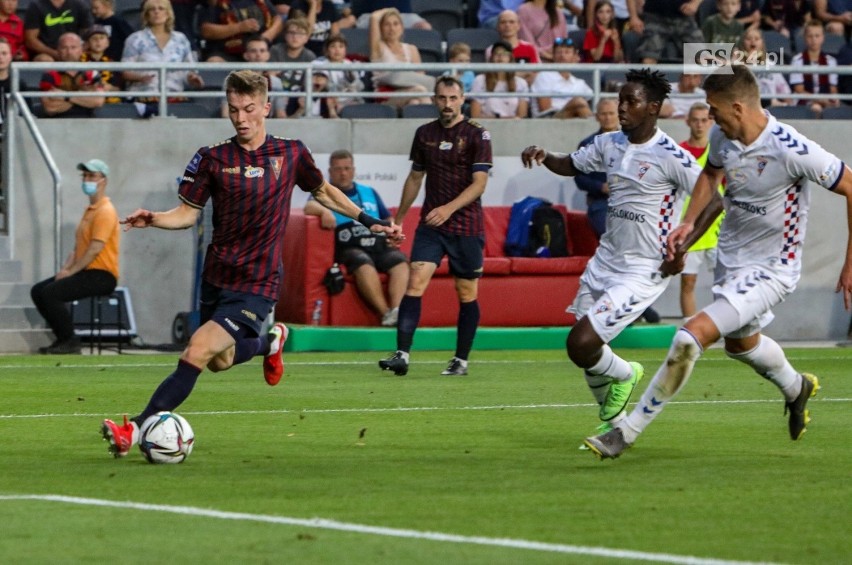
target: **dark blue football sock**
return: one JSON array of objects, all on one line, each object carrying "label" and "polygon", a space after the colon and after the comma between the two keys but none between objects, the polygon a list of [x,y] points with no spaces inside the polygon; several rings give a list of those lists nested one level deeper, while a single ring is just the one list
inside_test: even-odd
[{"label": "dark blue football sock", "polygon": [[236,341],[235,348],[235,353],[233,361],[233,365],[244,363],[260,353],[267,354],[270,348],[268,335],[261,337],[243,338]]},{"label": "dark blue football sock", "polygon": [[179,360],[177,369],[164,380],[154,392],[148,404],[142,413],[132,419],[140,428],[147,418],[161,411],[171,411],[177,408],[190,394],[202,370],[183,360]]},{"label": "dark blue football sock", "polygon": [[460,303],[460,306],[457,325],[457,343],[455,356],[460,359],[467,360],[471,350],[480,319],[480,310],[478,301]]},{"label": "dark blue football sock", "polygon": [[421,313],[421,308],[422,298],[408,295],[404,295],[399,306],[399,312],[397,328],[397,348],[399,351],[410,352],[413,341],[414,334],[418,326]]}]

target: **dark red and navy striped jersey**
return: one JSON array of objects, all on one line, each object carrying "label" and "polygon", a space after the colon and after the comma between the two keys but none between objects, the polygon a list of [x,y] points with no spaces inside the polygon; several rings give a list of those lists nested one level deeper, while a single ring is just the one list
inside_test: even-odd
[{"label": "dark red and navy striped jersey", "polygon": [[[426,172],[424,205],[421,214],[421,222],[430,211],[451,201],[473,183],[473,172],[486,172],[492,167],[492,153],[490,133],[478,123],[466,119],[447,129],[437,120],[420,126],[415,133],[410,155],[413,170]],[[484,235],[484,222],[481,201],[479,199],[456,211],[445,223],[436,229],[459,235]]]},{"label": "dark red and navy striped jersey", "polygon": [[294,186],[298,185],[303,191],[312,191],[323,185],[324,179],[307,147],[300,141],[268,135],[264,144],[254,151],[245,150],[232,138],[199,150],[187,166],[179,188],[179,197],[190,206],[202,209],[209,198],[213,200],[212,239],[205,256],[203,279],[217,287],[278,299],[283,269],[281,258],[284,232],[289,218],[291,198]]}]

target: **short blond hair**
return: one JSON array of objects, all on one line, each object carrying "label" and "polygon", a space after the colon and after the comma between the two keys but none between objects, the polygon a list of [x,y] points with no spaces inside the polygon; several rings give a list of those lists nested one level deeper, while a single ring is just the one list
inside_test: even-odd
[{"label": "short blond hair", "polygon": [[268,78],[256,71],[248,70],[231,71],[227,76],[225,82],[225,88],[226,94],[234,93],[240,95],[245,95],[252,96],[261,95],[265,101],[268,97]]}]

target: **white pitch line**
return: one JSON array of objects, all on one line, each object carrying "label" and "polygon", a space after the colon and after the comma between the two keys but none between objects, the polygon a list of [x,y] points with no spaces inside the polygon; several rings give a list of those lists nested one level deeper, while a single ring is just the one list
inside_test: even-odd
[{"label": "white pitch line", "polygon": [[753,565],[754,562],[735,561],[668,554],[541,542],[520,539],[484,537],[366,525],[319,518],[308,519],[269,515],[231,512],[193,507],[115,501],[59,495],[30,495],[0,495],[0,500],[36,500],[88,506],[95,506],[158,512],[227,520],[258,522],[356,533],[381,536],[508,548],[566,554],[585,555],[628,560],[658,562],[689,565]]},{"label": "white pitch line", "polygon": [[[597,407],[592,403],[574,403],[572,404],[534,404],[510,405],[456,406],[419,406],[407,407],[365,408],[291,409],[261,410],[239,410],[180,411],[185,415],[263,415],[286,414],[327,414],[350,413],[393,413],[416,412],[449,411],[482,411],[556,409]],[[0,419],[32,419],[74,417],[101,417],[110,415],[101,413],[78,413],[58,413],[28,414],[0,414]],[[692,405],[755,404],[778,403],[777,399],[755,399],[751,400],[712,400],[670,401],[671,405]],[[852,398],[818,398],[810,401],[818,403],[835,402],[852,402]]]}]

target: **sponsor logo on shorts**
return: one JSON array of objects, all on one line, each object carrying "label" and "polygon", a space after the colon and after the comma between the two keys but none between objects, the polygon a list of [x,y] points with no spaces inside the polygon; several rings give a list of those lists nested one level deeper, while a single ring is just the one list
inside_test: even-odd
[{"label": "sponsor logo on shorts", "polygon": [[246,310],[241,310],[241,313],[247,317],[245,318],[247,318],[253,321],[256,321],[257,317],[258,316],[254,313],[250,311]]},{"label": "sponsor logo on shorts", "polygon": [[608,301],[604,301],[595,309],[594,314],[599,314],[608,312],[612,310],[613,308],[612,304]]},{"label": "sponsor logo on shorts", "polygon": [[245,169],[244,177],[249,178],[259,178],[263,177],[264,173],[264,169],[260,167],[248,166]]},{"label": "sponsor logo on shorts", "polygon": [[228,318],[223,319],[226,323],[232,330],[237,331],[239,330],[239,325],[234,322]]},{"label": "sponsor logo on shorts", "polygon": [[439,150],[446,151],[451,150],[453,146],[452,142],[446,141],[442,141],[439,145]]},{"label": "sponsor logo on shorts", "polygon": [[224,174],[235,174],[239,175],[241,170],[242,169],[239,166],[235,167],[226,167],[222,169]]}]

